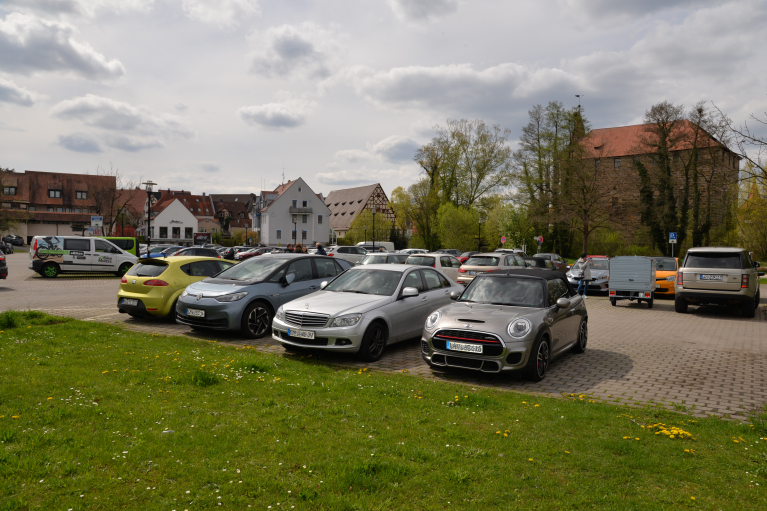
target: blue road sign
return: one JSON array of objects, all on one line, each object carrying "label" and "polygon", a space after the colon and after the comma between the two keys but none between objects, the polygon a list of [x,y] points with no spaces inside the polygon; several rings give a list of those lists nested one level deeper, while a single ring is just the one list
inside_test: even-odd
[{"label": "blue road sign", "polygon": [[677,241],[677,233],[675,232],[669,232],[669,243],[676,243]]}]

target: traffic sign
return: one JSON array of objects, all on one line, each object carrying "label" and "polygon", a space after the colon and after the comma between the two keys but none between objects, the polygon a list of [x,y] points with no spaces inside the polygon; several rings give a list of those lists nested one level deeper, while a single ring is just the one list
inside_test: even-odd
[{"label": "traffic sign", "polygon": [[677,242],[677,233],[675,232],[669,232],[669,243],[674,244],[678,243]]},{"label": "traffic sign", "polygon": [[541,236],[536,237],[538,245],[542,245],[543,241],[543,237]]},{"label": "traffic sign", "polygon": [[103,226],[103,216],[99,215],[92,215],[91,218],[91,226],[95,227],[96,226]]},{"label": "traffic sign", "polygon": [[506,241],[506,237],[504,236],[502,236],[501,240],[502,244],[505,244]]}]

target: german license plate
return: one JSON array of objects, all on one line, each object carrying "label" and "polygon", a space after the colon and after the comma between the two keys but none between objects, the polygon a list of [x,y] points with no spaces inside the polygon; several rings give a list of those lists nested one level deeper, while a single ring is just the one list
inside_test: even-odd
[{"label": "german license plate", "polygon": [[315,331],[306,331],[302,330],[288,329],[288,336],[306,339],[315,339]]},{"label": "german license plate", "polygon": [[205,317],[205,312],[204,310],[190,309],[186,309],[186,314],[187,316],[196,317]]},{"label": "german license plate", "polygon": [[482,354],[482,345],[467,344],[463,343],[447,342],[446,344],[447,350],[468,352]]},{"label": "german license plate", "polygon": [[138,304],[138,300],[136,299],[131,299],[123,298],[121,302],[122,305],[135,306],[139,305]]},{"label": "german license plate", "polygon": [[661,287],[661,285],[656,284],[655,288],[658,289],[662,288]]},{"label": "german license plate", "polygon": [[725,276],[720,274],[701,274],[700,276],[700,280],[715,281],[721,281],[725,280]]}]

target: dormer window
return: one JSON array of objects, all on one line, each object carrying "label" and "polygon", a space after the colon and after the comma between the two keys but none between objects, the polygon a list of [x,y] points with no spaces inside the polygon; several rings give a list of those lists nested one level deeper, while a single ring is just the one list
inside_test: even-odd
[{"label": "dormer window", "polygon": [[61,198],[61,190],[50,189],[49,188],[48,193],[49,198]]}]

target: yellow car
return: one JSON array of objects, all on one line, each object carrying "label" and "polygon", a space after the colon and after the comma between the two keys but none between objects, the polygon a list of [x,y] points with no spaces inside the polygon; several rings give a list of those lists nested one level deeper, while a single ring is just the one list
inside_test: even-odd
[{"label": "yellow car", "polygon": [[133,317],[162,316],[175,315],[175,305],[178,298],[187,286],[202,279],[213,276],[235,264],[234,262],[209,257],[191,256],[179,256],[163,258],[140,258],[135,264],[122,278],[118,293],[117,306],[120,313],[126,313]]},{"label": "yellow car", "polygon": [[673,296],[675,293],[675,282],[678,265],[678,258],[666,257],[653,257],[653,266],[656,270],[656,280],[655,293],[659,295],[661,294]]}]

